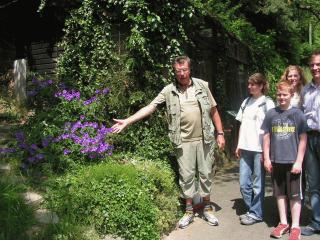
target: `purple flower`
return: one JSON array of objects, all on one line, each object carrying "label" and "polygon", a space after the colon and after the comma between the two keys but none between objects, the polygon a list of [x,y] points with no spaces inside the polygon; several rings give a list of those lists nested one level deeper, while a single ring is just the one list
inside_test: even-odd
[{"label": "purple flower", "polygon": [[16,132],[15,135],[17,141],[20,142],[24,142],[25,140],[25,136],[23,132]]},{"label": "purple flower", "polygon": [[0,148],[0,154],[3,153],[11,153],[16,152],[16,149],[12,148]]},{"label": "purple flower", "polygon": [[25,143],[19,143],[18,146],[20,149],[28,149],[29,146]]},{"label": "purple flower", "polygon": [[29,147],[34,150],[38,150],[39,149],[37,145],[35,144],[33,144]]},{"label": "purple flower", "polygon": [[84,120],[85,118],[84,114],[83,116],[82,114],[80,117],[80,120]]},{"label": "purple flower", "polygon": [[35,78],[33,78],[32,80],[32,84],[36,85],[40,82]]},{"label": "purple flower", "polygon": [[64,90],[56,92],[54,95],[55,97],[59,97],[59,98],[61,97],[65,99],[67,101],[71,101],[75,99],[79,100],[80,98],[80,92],[76,91],[77,90],[72,90],[68,91],[64,89]]},{"label": "purple flower", "polygon": [[84,105],[89,105],[95,101],[96,101],[97,97],[95,96],[93,96],[93,97],[89,99],[84,101],[83,104]]},{"label": "purple flower", "polygon": [[49,144],[53,141],[53,137],[51,136],[47,136],[49,137],[44,137],[46,138],[42,139],[42,145],[44,148],[49,146]]},{"label": "purple flower", "polygon": [[27,162],[32,163],[36,162],[36,158],[33,156],[32,157],[28,157],[27,160]]},{"label": "purple flower", "polygon": [[103,95],[104,94],[108,94],[110,91],[110,89],[108,88],[106,88],[102,90]]},{"label": "purple flower", "polygon": [[35,157],[37,160],[41,160],[44,159],[44,154],[40,153],[38,154],[36,154]]},{"label": "purple flower", "polygon": [[67,149],[64,149],[63,152],[64,155],[67,155],[71,153],[71,150]]}]

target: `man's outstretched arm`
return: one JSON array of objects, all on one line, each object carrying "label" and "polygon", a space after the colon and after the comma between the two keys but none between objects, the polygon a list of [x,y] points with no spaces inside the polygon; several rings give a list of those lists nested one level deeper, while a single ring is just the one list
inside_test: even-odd
[{"label": "man's outstretched arm", "polygon": [[125,119],[113,119],[116,123],[111,127],[113,133],[119,133],[128,126],[150,115],[156,110],[156,107],[154,105],[150,104],[142,108],[137,112],[129,117]]}]

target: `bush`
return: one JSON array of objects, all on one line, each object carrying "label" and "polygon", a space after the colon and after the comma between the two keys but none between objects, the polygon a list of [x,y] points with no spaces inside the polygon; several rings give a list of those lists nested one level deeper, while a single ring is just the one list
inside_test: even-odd
[{"label": "bush", "polygon": [[61,216],[70,219],[75,222],[93,226],[102,234],[114,234],[122,237],[126,239],[159,239],[161,234],[168,231],[173,227],[177,217],[179,204],[177,200],[178,192],[174,183],[173,174],[168,166],[167,167],[162,163],[161,165],[149,162],[143,162],[136,165],[129,164],[125,165],[106,163],[88,167],[84,167],[78,171],[59,178],[50,184],[47,195],[48,207],[55,211]]}]

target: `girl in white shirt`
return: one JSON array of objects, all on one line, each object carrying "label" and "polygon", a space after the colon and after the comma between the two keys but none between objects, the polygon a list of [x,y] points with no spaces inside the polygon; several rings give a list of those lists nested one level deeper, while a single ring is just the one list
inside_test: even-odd
[{"label": "girl in white shirt", "polygon": [[266,113],[269,109],[274,108],[274,103],[270,98],[265,96],[268,90],[268,84],[266,79],[262,73],[255,73],[249,77],[248,84],[248,88],[250,96],[243,101],[235,119],[241,122],[239,131],[238,144],[235,153],[236,157],[240,159],[239,172],[240,191],[247,208],[247,213],[240,216],[240,223],[244,225],[250,225],[262,221],[263,213],[264,185],[265,187],[265,171],[263,166],[262,153],[262,133],[260,129]]}]

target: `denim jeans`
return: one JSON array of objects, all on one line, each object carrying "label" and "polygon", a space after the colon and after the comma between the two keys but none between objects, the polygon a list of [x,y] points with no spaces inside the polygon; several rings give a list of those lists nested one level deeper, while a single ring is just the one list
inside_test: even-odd
[{"label": "denim jeans", "polygon": [[262,220],[263,212],[264,189],[265,187],[265,171],[262,163],[261,162],[262,157],[262,153],[253,151],[241,150],[240,166],[239,171],[240,177],[239,182],[240,180],[240,191],[242,195],[244,201],[248,209],[248,215],[257,220]]},{"label": "denim jeans", "polygon": [[310,200],[312,211],[311,221],[310,225],[316,230],[320,230],[320,134],[315,135],[313,134],[308,134],[308,141],[306,155],[305,159],[306,161],[306,168],[308,184],[309,186]]}]

